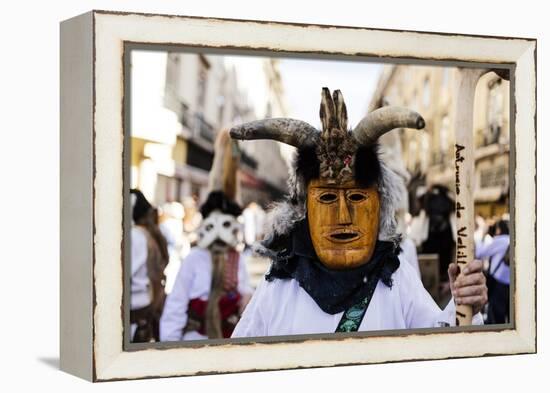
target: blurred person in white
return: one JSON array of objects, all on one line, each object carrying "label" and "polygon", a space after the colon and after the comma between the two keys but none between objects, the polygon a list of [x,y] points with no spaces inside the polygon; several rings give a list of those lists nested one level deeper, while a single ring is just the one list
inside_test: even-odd
[{"label": "blurred person in white", "polygon": [[162,205],[159,227],[166,240],[169,254],[169,263],[165,270],[166,279],[165,292],[170,293],[174,283],[181,261],[182,256],[187,255],[189,248],[188,241],[184,234],[183,229],[184,208],[182,204],[178,202],[168,202]]},{"label": "blurred person in white", "polygon": [[489,259],[489,265],[487,273],[488,300],[487,317],[487,324],[496,324],[509,322],[510,280],[510,273],[509,250],[510,243],[509,228],[509,221],[505,219],[500,219],[493,225],[488,230],[490,236],[486,236],[484,241],[480,241],[476,242],[475,254],[477,259]]},{"label": "blurred person in white", "polygon": [[244,254],[238,251],[242,246],[242,224],[237,220],[243,211],[236,201],[237,187],[237,172],[239,160],[238,146],[229,137],[227,130],[219,132],[215,146],[215,154],[209,180],[209,195],[200,210],[203,220],[198,230],[197,246],[193,247],[182,263],[171,292],[167,298],[160,324],[161,341],[174,341],[229,338],[252,294],[252,290],[249,286]]},{"label": "blurred person in white", "polygon": [[244,210],[242,215],[244,223],[244,240],[247,245],[251,245],[255,242],[262,239],[264,233],[265,211],[256,202],[251,202]]},{"label": "blurred person in white", "polygon": [[131,231],[131,291],[130,308],[131,342],[150,342],[159,340],[159,321],[165,298],[164,286],[165,282],[164,270],[168,263],[169,256],[166,241],[158,226],[158,212],[147,200],[141,191],[133,188],[130,192],[132,207],[132,215],[133,223]]}]

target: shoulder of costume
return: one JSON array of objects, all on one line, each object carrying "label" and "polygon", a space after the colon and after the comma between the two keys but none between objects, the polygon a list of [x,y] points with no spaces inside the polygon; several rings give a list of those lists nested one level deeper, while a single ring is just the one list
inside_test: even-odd
[{"label": "shoulder of costume", "polygon": [[183,259],[187,263],[199,262],[205,260],[210,260],[210,252],[206,249],[199,247],[192,247],[188,255]]},{"label": "shoulder of costume", "polygon": [[405,260],[403,253],[398,256],[400,262],[399,267],[395,271],[392,276],[394,283],[400,284],[404,282],[409,280],[418,278],[418,273],[414,269],[409,262]]},{"label": "shoulder of costume", "polygon": [[283,293],[286,293],[286,291],[295,291],[299,288],[299,284],[296,280],[292,279],[284,280],[268,280],[264,277],[260,282],[259,286],[256,288],[256,292],[261,295],[262,298],[267,300],[270,299],[274,301],[281,298]]}]

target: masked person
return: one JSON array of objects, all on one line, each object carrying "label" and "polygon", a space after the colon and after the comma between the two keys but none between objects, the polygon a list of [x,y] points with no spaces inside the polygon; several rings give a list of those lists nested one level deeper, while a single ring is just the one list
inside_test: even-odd
[{"label": "masked person", "polygon": [[235,249],[242,241],[242,226],[237,219],[243,211],[235,200],[237,192],[237,171],[239,159],[238,147],[226,130],[219,133],[216,141],[214,162],[210,174],[209,185],[210,191],[207,199],[200,209],[203,219],[198,231],[198,246],[193,248],[182,263],[177,275],[171,292],[167,298],[161,321],[161,341],[200,340],[200,339],[229,338],[244,308],[251,296],[252,291],[248,284],[248,277],[244,256]]},{"label": "masked person", "polygon": [[159,322],[165,299],[165,293],[164,289],[165,281],[164,270],[167,266],[169,257],[166,241],[159,228],[157,211],[147,200],[141,191],[132,188],[131,193],[133,225],[131,231],[131,296],[130,315],[132,342],[147,342],[159,340]]},{"label": "masked person", "polygon": [[[272,258],[271,268],[257,289],[234,332],[232,337],[247,337],[432,327],[455,325],[455,304],[452,300],[445,310],[441,310],[427,292],[410,264],[399,260],[399,236],[396,232],[395,211],[399,201],[398,184],[400,180],[377,155],[377,139],[384,133],[399,127],[423,129],[425,121],[416,113],[402,108],[385,107],[368,114],[353,131],[348,131],[346,109],[341,92],[337,90],[332,97],[328,88],[323,88],[320,112],[322,132],[304,122],[290,119],[270,119],[248,123],[231,129],[231,137],[238,139],[272,139],[295,146],[298,150],[294,166],[295,173],[290,182],[290,196],[270,213],[270,233],[256,249],[259,254]],[[480,263],[476,261],[468,264],[461,279],[456,278],[456,265],[449,270],[456,303],[472,304],[475,314],[474,323],[483,323],[479,311],[486,301],[486,289]]]},{"label": "masked person", "polygon": [[495,223],[491,231],[493,236],[485,242],[477,242],[475,252],[477,258],[482,259],[489,259],[489,267],[487,273],[488,299],[487,323],[491,324],[502,323],[507,323],[509,320],[510,274],[509,251],[510,241],[508,220],[501,220]]}]

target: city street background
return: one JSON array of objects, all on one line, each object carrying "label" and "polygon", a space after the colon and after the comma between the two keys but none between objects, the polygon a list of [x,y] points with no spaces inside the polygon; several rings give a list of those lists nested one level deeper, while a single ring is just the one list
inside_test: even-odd
[{"label": "city street background", "polygon": [[[458,69],[453,67],[380,64],[362,61],[307,58],[265,57],[255,55],[213,54],[207,50],[165,52],[138,49],[131,52],[131,105],[130,109],[131,157],[130,161],[131,187],[140,189],[149,201],[159,208],[161,229],[168,241],[170,262],[166,270],[166,292],[170,292],[182,260],[194,245],[201,220],[198,210],[208,194],[208,175],[212,165],[216,135],[220,130],[257,119],[287,117],[303,120],[320,129],[319,111],[320,91],[323,86],[342,91],[348,108],[349,124],[352,128],[369,112],[387,105],[407,107],[421,113],[427,124],[423,131],[400,129],[380,137],[380,150],[383,158],[408,186],[398,213],[399,231],[404,237],[402,247],[435,301],[444,308],[450,297],[447,273],[447,265],[454,260],[454,211],[455,163],[456,81]],[[492,72],[482,77],[476,90],[474,118],[476,242],[488,245],[495,236],[495,223],[509,220],[509,145],[510,83]],[[274,201],[281,200],[287,192],[287,178],[295,148],[270,140],[240,142],[241,164],[239,169],[240,203],[245,209],[243,216],[245,242],[248,247],[263,238],[266,212]],[[247,263],[252,285],[256,287],[269,265],[268,259],[250,257]],[[484,255],[487,271],[493,255]],[[496,323],[487,318],[485,323]]]},{"label": "city street background", "polygon": [[[324,6],[281,0],[276,7],[268,7],[262,2],[236,0],[232,2],[206,1],[182,3],[163,0],[155,1],[84,0],[57,2],[54,8],[50,4],[33,1],[10,3],[1,17],[4,52],[10,56],[3,65],[1,101],[8,109],[4,114],[4,153],[0,158],[2,167],[14,169],[2,171],[2,182],[9,185],[0,198],[3,206],[8,206],[5,257],[8,276],[1,288],[5,314],[16,322],[3,324],[0,330],[7,339],[1,355],[6,372],[1,384],[4,390],[38,390],[45,386],[62,391],[97,392],[148,392],[154,390],[218,391],[220,387],[230,391],[271,392],[290,391],[298,386],[320,391],[330,391],[356,389],[360,381],[368,381],[370,389],[387,389],[389,380],[393,390],[464,392],[465,387],[456,383],[457,370],[467,377],[468,390],[516,392],[527,387],[532,391],[543,391],[550,347],[548,337],[538,334],[538,355],[492,357],[284,371],[108,383],[93,385],[58,370],[59,324],[59,200],[58,195],[59,173],[59,81],[58,74],[60,21],[93,9],[111,9],[115,10],[347,25],[455,33],[533,37],[538,39],[538,70],[547,70],[550,64],[549,27],[542,3],[526,0],[519,7],[503,6],[502,2],[462,1],[460,5],[444,6],[438,1],[420,2],[398,1],[377,3],[376,7],[344,0]],[[548,329],[547,267],[543,262],[548,256],[543,240],[548,238],[548,205],[538,203],[538,307],[537,321],[539,333]],[[538,193],[544,196],[548,186],[548,155],[540,153],[548,143],[547,118],[542,109],[548,107],[548,73],[538,73]],[[38,198],[45,207],[23,217],[19,207],[35,206]],[[26,174],[36,174],[31,182]]]}]

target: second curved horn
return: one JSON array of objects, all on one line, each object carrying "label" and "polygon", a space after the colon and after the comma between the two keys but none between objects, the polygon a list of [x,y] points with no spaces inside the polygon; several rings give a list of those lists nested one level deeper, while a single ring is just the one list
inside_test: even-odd
[{"label": "second curved horn", "polygon": [[380,136],[389,131],[396,128],[410,128],[421,129],[425,127],[425,122],[421,115],[414,111],[405,108],[388,106],[376,110],[370,113],[362,119],[353,131],[354,136],[359,143],[363,145],[368,145],[376,142]]}]

